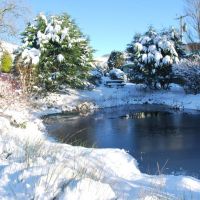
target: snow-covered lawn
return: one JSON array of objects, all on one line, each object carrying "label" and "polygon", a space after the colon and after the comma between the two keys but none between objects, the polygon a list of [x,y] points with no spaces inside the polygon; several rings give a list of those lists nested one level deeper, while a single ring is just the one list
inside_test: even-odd
[{"label": "snow-covered lawn", "polygon": [[196,200],[200,199],[200,181],[191,177],[177,176],[167,175],[151,176],[140,172],[137,166],[137,161],[123,150],[115,149],[100,149],[77,147],[65,144],[57,143],[48,138],[45,128],[40,117],[43,115],[51,113],[77,109],[77,105],[84,105],[90,109],[93,107],[100,108],[126,104],[153,103],[170,105],[176,108],[200,109],[200,95],[186,95],[181,87],[173,84],[170,91],[145,91],[142,85],[127,84],[124,88],[107,88],[103,86],[97,88],[92,91],[80,91],[69,89],[67,94],[49,94],[47,98],[32,100],[31,102],[32,108],[29,104],[22,106],[11,105],[8,107],[0,106],[0,199],[42,199],[40,200],[49,199],[89,200],[118,199],[143,199],[147,200],[152,199],[189,199]]}]

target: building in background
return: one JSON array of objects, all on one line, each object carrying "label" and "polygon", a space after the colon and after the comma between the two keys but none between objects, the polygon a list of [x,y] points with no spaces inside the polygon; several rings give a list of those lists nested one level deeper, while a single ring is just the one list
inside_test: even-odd
[{"label": "building in background", "polygon": [[185,44],[185,49],[187,54],[200,54],[200,43],[187,43],[189,44]]}]

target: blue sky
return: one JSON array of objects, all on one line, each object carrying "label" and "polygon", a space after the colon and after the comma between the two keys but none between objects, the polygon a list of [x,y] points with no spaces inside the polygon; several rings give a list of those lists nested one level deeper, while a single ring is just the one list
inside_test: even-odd
[{"label": "blue sky", "polygon": [[126,46],[132,39],[135,33],[139,32],[143,33],[152,24],[156,29],[160,29],[171,26],[179,27],[179,22],[174,18],[183,13],[183,0],[55,0],[57,1],[49,0],[28,0],[29,4],[34,15],[35,15],[42,11],[47,14],[58,14],[66,11],[76,22],[82,30],[84,34],[88,35],[91,41],[91,45],[96,51],[95,55],[98,56],[109,53],[113,50],[124,50]]}]

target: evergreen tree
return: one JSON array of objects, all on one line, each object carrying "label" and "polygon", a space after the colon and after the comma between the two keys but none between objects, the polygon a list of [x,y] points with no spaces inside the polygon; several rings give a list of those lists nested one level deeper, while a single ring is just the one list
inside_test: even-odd
[{"label": "evergreen tree", "polygon": [[59,85],[66,84],[72,87],[83,87],[88,76],[91,66],[92,58],[92,54],[93,50],[90,48],[88,40],[82,33],[73,20],[66,14],[59,16],[55,16],[47,17],[41,13],[35,20],[33,24],[29,23],[26,28],[22,35],[22,39],[23,45],[20,53],[23,60],[25,64],[29,63],[31,65],[36,66],[38,76],[40,85],[42,85],[48,90],[54,89],[59,87]]},{"label": "evergreen tree", "polygon": [[128,45],[127,51],[130,57],[134,64],[134,68],[132,72],[133,79],[136,79],[138,82],[146,84],[149,88],[160,88],[167,89],[172,80],[173,75],[172,70],[172,64],[179,61],[178,57],[179,57],[176,51],[174,43],[168,36],[163,34],[164,33],[158,34],[151,26],[148,31],[143,35],[136,35],[132,43]]},{"label": "evergreen tree", "polygon": [[107,62],[108,63],[108,67],[111,69],[116,68],[118,68],[124,64],[125,59],[123,53],[119,51],[112,51]]}]

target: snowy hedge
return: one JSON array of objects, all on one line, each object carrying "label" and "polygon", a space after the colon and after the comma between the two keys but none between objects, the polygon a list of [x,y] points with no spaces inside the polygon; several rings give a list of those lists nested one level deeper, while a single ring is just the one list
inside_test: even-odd
[{"label": "snowy hedge", "polygon": [[158,33],[151,28],[143,35],[136,35],[132,43],[128,45],[127,52],[129,53],[130,59],[134,64],[134,68],[132,71],[132,75],[133,75],[132,79],[136,79],[137,81],[145,84],[151,88],[160,88],[167,89],[172,80],[173,75],[172,70],[172,65],[179,62],[179,55],[183,53],[181,47],[180,39],[177,34],[174,30]]},{"label": "snowy hedge", "polygon": [[[82,87],[86,81],[91,67],[92,55],[93,50],[90,48],[89,44],[88,39],[84,36],[76,25],[67,14],[65,14],[58,16],[53,16],[47,17],[41,13],[35,20],[33,24],[29,23],[26,28],[22,35],[22,39],[23,45],[20,51],[20,58],[23,62],[25,66],[36,66],[36,70],[38,77],[38,82],[40,86],[44,86],[47,90],[58,88],[59,85],[66,84],[72,87]],[[19,59],[19,55],[17,58]]]},{"label": "snowy hedge", "polygon": [[187,93],[195,94],[200,93],[200,58],[197,58],[193,60],[189,60],[185,59],[181,62],[180,63],[173,66],[174,77],[176,82],[177,83],[181,84],[186,92]]}]

